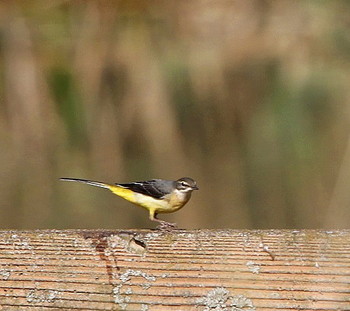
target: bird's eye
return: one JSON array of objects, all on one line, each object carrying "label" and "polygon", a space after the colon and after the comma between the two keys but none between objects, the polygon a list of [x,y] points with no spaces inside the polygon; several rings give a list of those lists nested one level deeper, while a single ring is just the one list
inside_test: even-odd
[{"label": "bird's eye", "polygon": [[185,187],[189,187],[189,185],[185,182],[181,182],[181,186]]}]

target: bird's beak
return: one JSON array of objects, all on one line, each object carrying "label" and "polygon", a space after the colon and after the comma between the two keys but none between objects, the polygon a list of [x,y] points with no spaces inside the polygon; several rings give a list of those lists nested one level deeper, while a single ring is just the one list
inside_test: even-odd
[{"label": "bird's beak", "polygon": [[199,190],[198,186],[193,186],[192,189],[195,190]]}]

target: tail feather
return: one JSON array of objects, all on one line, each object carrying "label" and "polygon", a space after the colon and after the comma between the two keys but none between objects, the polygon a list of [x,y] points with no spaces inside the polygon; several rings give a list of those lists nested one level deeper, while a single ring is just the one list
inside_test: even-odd
[{"label": "tail feather", "polygon": [[70,181],[83,183],[88,184],[94,186],[100,187],[108,189],[111,189],[112,185],[107,184],[102,182],[95,181],[82,179],[76,178],[60,178],[61,181]]},{"label": "tail feather", "polygon": [[94,186],[108,189],[115,194],[133,203],[138,203],[136,202],[135,201],[135,197],[132,190],[124,188],[120,186],[96,181],[88,180],[76,178],[60,178],[60,180],[65,181],[69,181],[78,182],[91,185]]}]

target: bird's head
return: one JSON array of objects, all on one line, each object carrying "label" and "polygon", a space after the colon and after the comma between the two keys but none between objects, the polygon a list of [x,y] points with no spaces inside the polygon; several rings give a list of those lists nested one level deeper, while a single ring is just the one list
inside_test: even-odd
[{"label": "bird's head", "polygon": [[182,192],[192,192],[193,190],[197,190],[199,189],[195,181],[191,178],[187,177],[184,177],[177,180],[175,185],[176,189]]}]

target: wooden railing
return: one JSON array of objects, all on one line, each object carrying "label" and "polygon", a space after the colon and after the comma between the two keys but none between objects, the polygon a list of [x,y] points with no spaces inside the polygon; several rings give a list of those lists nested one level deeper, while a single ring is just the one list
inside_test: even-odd
[{"label": "wooden railing", "polygon": [[38,230],[34,231],[0,231],[0,310],[171,310],[221,311],[284,310],[350,310],[350,231],[278,230],[259,231],[241,230],[175,230],[171,232],[144,230],[89,231],[85,230]]}]

